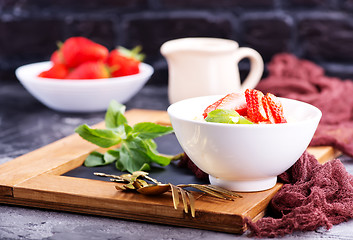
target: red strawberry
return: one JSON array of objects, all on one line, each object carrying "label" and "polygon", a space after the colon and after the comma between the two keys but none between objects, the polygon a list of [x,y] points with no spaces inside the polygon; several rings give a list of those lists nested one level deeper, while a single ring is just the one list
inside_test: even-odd
[{"label": "red strawberry", "polygon": [[60,49],[65,63],[67,67],[72,68],[76,67],[85,62],[100,61],[104,61],[107,57],[109,53],[108,49],[105,47],[86,38],[82,37],[71,37],[65,41]]},{"label": "red strawberry", "polygon": [[266,97],[263,97],[262,100],[263,105],[266,112],[266,115],[268,119],[268,123],[272,124],[276,123],[272,113],[271,109],[269,105],[269,103]]},{"label": "red strawberry", "polygon": [[64,64],[63,55],[62,57],[62,52],[60,50],[56,50],[56,52],[55,50],[51,56],[50,61],[54,64]]},{"label": "red strawberry", "polygon": [[209,112],[210,112],[217,109],[218,106],[222,101],[225,97],[224,97],[220,99],[214,103],[210,105],[204,110],[203,117],[206,118]]},{"label": "red strawberry", "polygon": [[109,78],[110,74],[108,68],[104,63],[100,62],[87,62],[82,64],[70,72],[66,79],[92,79]]},{"label": "red strawberry", "polygon": [[240,115],[245,116],[247,115],[247,105],[244,93],[231,93],[220,99],[206,108],[203,114],[204,118],[206,118],[209,112],[210,112],[216,109],[226,109],[233,110],[237,111]]},{"label": "red strawberry", "polygon": [[40,77],[47,78],[65,79],[69,72],[65,65],[61,64],[54,64],[49,70],[41,72],[38,76]]},{"label": "red strawberry", "polygon": [[247,105],[245,95],[244,93],[232,93],[227,95],[223,98],[222,102],[218,105],[217,109],[226,109],[233,110],[237,111],[240,115],[245,116],[247,115]]},{"label": "red strawberry", "polygon": [[264,108],[262,99],[265,95],[260,91],[253,89],[247,89],[245,92],[246,101],[247,105],[247,114],[250,120],[251,121],[256,123],[261,122],[265,122],[268,120],[265,109]]},{"label": "red strawberry", "polygon": [[273,117],[274,124],[275,123],[285,123],[287,122],[283,112],[283,107],[279,99],[274,95],[268,92],[264,98],[265,99],[266,99],[269,108],[268,111]]},{"label": "red strawberry", "polygon": [[120,47],[117,49],[111,51],[106,61],[107,65],[112,69],[112,77],[118,77],[131,75],[139,73],[139,65],[142,60],[143,60],[144,56],[144,55],[139,53],[141,49],[139,46],[131,50],[131,51],[127,49]]}]

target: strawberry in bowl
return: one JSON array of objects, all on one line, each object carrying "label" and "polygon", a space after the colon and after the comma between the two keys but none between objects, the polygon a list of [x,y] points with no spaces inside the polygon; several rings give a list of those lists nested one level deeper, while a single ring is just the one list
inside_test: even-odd
[{"label": "strawberry in bowl", "polygon": [[131,50],[131,51],[125,48],[121,47],[117,49],[112,50],[109,54],[106,60],[107,65],[112,69],[112,77],[118,77],[131,75],[139,73],[139,63],[144,60],[145,55],[140,53],[142,47],[138,46]]},{"label": "strawberry in bowl", "polygon": [[121,46],[109,52],[106,47],[83,37],[71,37],[64,42],[58,44],[59,48],[53,52],[50,59],[52,63],[52,67],[49,69],[39,73],[38,77],[60,79],[92,79],[113,78],[138,74],[140,71],[140,64],[144,59],[144,54],[140,53],[142,47],[138,46],[131,50],[121,47]]},{"label": "strawberry in bowl", "polygon": [[[71,112],[90,112],[105,111],[109,105],[111,100],[115,100],[121,103],[125,103],[135,95],[142,88],[152,75],[154,71],[151,66],[143,62],[144,55],[140,53],[141,47],[137,47],[131,50],[120,47],[109,52],[107,48],[84,37],[72,37],[60,44],[58,49],[52,53],[50,61],[30,64],[19,67],[16,71],[16,75],[21,83],[35,98],[48,107],[58,111]],[[116,59],[119,54],[119,61]]]},{"label": "strawberry in bowl", "polygon": [[[282,103],[275,95],[267,92],[266,97],[262,92],[255,89],[248,89],[244,92],[240,93],[231,93],[220,99],[210,105],[204,110],[203,115],[206,121],[211,122],[219,122],[219,121],[231,123],[228,118],[237,116],[241,122],[231,122],[234,123],[247,123],[245,124],[260,123],[271,124],[286,123],[287,121],[284,115]],[[219,118],[211,117],[217,115]],[[222,116],[225,119],[221,119]]]},{"label": "strawberry in bowl", "polygon": [[249,89],[242,93],[232,93],[225,96],[213,95],[187,99],[172,104],[168,109],[168,113],[177,138],[184,151],[199,168],[209,174],[210,183],[236,191],[245,192],[261,191],[271,188],[276,184],[277,176],[285,171],[295,163],[307,148],[315,132],[322,115],[319,109],[307,103],[285,98],[277,98],[270,94],[264,94],[254,89]]}]

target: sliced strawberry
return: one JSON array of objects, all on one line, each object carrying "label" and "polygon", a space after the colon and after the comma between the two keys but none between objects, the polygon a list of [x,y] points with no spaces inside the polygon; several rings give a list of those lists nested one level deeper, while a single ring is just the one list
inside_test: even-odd
[{"label": "sliced strawberry", "polygon": [[270,93],[267,93],[265,97],[264,97],[268,103],[269,109],[272,114],[275,123],[285,123],[287,122],[285,117],[284,116],[282,103],[280,101],[276,96]]},{"label": "sliced strawberry", "polygon": [[218,105],[221,103],[224,98],[224,97],[220,99],[214,103],[210,105],[204,110],[203,117],[206,118],[209,112],[210,112],[217,109]]},{"label": "sliced strawberry", "polygon": [[266,112],[266,115],[268,119],[268,123],[272,124],[276,123],[272,113],[271,109],[269,105],[268,99],[265,97],[263,97],[262,100],[263,105]]},{"label": "sliced strawberry", "polygon": [[262,99],[265,95],[260,91],[253,89],[248,89],[245,91],[245,95],[247,106],[247,114],[251,121],[256,123],[261,122],[265,122],[268,120],[265,109],[264,108]]},{"label": "sliced strawberry", "polygon": [[218,105],[217,109],[228,109],[237,111],[240,115],[245,116],[247,115],[247,105],[245,95],[244,93],[233,93],[226,95],[222,100],[220,104]]},{"label": "sliced strawberry", "polygon": [[49,70],[41,72],[38,76],[41,77],[46,78],[50,78],[63,79],[67,76],[69,72],[65,65],[61,64],[54,64]]},{"label": "sliced strawberry", "polygon": [[209,106],[205,109],[203,114],[204,118],[206,118],[209,112],[210,112],[216,109],[224,109],[233,110],[237,111],[240,115],[245,116],[246,116],[247,110],[247,106],[245,97],[244,93],[230,93]]}]

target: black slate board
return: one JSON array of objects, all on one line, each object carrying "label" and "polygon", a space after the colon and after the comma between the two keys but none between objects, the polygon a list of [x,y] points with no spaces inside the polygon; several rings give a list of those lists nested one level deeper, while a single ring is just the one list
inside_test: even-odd
[{"label": "black slate board", "polygon": [[[163,183],[184,184],[196,183],[197,184],[209,184],[208,180],[197,179],[190,170],[186,168],[182,168],[178,166],[178,162],[172,162],[171,164],[165,167],[162,167],[154,165],[151,170],[149,175]],[[74,169],[62,175],[65,176],[76,177],[80,178],[93,179],[97,180],[110,181],[109,178],[100,177],[93,174],[95,172],[101,172],[110,174],[119,175],[124,174],[124,172],[121,172],[115,168],[114,164],[100,167],[94,167],[90,168],[83,166]],[[170,135],[163,136],[156,139],[155,140],[158,146],[158,150],[160,153],[174,155],[183,152],[174,134],[168,134]]]}]

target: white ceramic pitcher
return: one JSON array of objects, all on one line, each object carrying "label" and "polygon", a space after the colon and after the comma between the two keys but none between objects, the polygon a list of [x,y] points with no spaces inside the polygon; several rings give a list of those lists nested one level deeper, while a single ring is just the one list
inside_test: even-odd
[{"label": "white ceramic pitcher", "polygon": [[[188,98],[200,96],[219,94],[224,94],[241,91],[247,88],[254,88],[260,80],[262,76],[264,66],[262,58],[258,52],[250,48],[243,47],[239,47],[238,43],[232,40],[213,38],[183,38],[166,42],[161,47],[161,52],[168,62],[169,79],[168,88],[169,101],[172,103]],[[239,74],[238,63],[242,58],[249,58],[251,65],[250,71],[247,77],[241,85]]]}]

